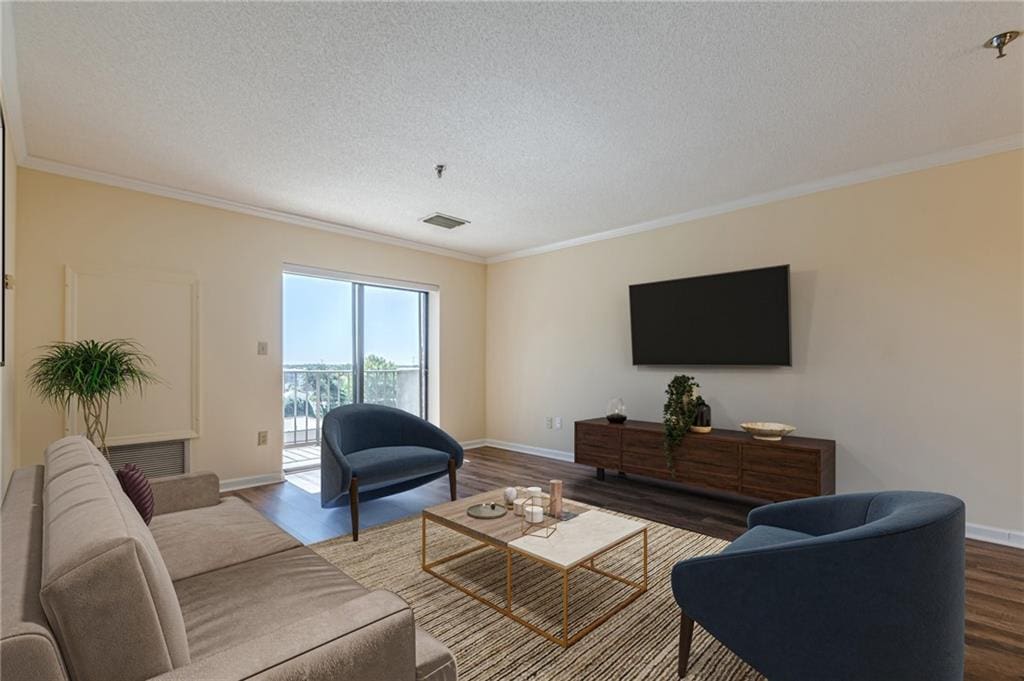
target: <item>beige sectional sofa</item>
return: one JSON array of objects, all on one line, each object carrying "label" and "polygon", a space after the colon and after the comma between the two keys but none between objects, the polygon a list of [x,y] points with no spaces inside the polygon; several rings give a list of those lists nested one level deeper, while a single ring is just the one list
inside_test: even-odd
[{"label": "beige sectional sofa", "polygon": [[394,593],[368,590],[271,523],[241,499],[220,497],[218,477],[207,472],[154,480],[155,516],[147,528],[102,455],[83,437],[69,437],[53,443],[46,452],[46,465],[14,471],[2,505],[2,619],[0,623],[0,677],[6,680],[91,681],[285,679],[383,681],[455,681],[455,660],[444,646],[414,625],[411,607]]}]

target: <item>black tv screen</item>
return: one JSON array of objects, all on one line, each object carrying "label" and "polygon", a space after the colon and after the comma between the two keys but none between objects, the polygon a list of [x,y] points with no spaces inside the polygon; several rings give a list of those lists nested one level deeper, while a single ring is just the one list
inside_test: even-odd
[{"label": "black tv screen", "polygon": [[633,365],[791,365],[789,298],[789,265],[633,285],[629,287]]}]

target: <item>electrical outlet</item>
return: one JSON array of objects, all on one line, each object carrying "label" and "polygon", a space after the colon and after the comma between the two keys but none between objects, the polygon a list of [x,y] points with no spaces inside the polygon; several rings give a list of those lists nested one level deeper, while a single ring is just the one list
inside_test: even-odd
[{"label": "electrical outlet", "polygon": [[559,430],[562,429],[563,425],[562,421],[562,417],[558,416],[554,418],[554,428]]},{"label": "electrical outlet", "polygon": [[267,445],[268,441],[268,431],[264,430],[262,431],[258,431],[257,438],[257,446],[263,446]]},{"label": "electrical outlet", "polygon": [[553,425],[553,418],[549,416],[545,418],[545,425],[546,429],[552,429]]},{"label": "electrical outlet", "polygon": [[268,355],[268,341],[258,341],[257,346],[257,355]]}]

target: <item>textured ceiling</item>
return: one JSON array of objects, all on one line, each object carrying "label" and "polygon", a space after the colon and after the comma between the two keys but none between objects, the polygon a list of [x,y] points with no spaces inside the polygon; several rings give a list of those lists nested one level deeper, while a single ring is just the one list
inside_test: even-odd
[{"label": "textured ceiling", "polygon": [[[980,43],[998,31],[1024,28],[1022,3],[563,4],[19,3],[13,10],[21,120],[28,155],[483,256],[491,256],[640,223],[826,177],[1017,134],[1024,128],[1024,39],[999,62]],[[417,221],[435,210],[473,222],[450,233]],[[449,165],[443,181],[431,168],[440,161]]]}]

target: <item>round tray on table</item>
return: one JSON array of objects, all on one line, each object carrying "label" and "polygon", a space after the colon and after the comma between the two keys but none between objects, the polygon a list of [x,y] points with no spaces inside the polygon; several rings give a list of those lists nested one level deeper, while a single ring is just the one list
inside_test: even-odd
[{"label": "round tray on table", "polygon": [[494,519],[499,518],[505,515],[507,511],[504,505],[499,503],[484,503],[471,506],[467,509],[467,514],[471,517],[481,519]]}]

